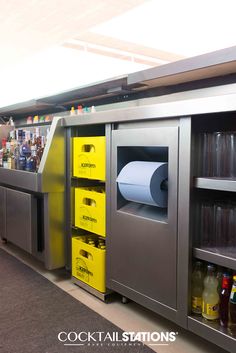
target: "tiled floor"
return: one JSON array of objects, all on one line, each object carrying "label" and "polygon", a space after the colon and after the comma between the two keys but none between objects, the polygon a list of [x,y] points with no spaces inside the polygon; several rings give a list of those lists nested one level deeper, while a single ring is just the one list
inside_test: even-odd
[{"label": "tiled floor", "polygon": [[64,270],[48,271],[44,269],[41,263],[31,258],[28,254],[24,253],[12,246],[1,244],[1,247],[11,254],[15,256],[48,279],[63,290],[89,307],[93,310],[125,331],[145,332],[162,331],[171,331],[178,332],[178,336],[175,342],[165,346],[159,346],[151,347],[155,352],[162,353],[225,353],[227,352],[193,334],[182,329],[178,326],[146,309],[135,303],[131,302],[125,305],[121,303],[119,296],[115,297],[111,303],[106,304],[75,285],[71,281],[68,275]]}]

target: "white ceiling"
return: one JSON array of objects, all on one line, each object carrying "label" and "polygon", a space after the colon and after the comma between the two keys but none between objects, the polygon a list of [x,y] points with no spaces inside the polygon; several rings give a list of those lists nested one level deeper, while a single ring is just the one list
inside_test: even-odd
[{"label": "white ceiling", "polygon": [[0,106],[8,105],[21,101],[57,93],[58,92],[112,77],[179,60],[183,58],[236,45],[236,29],[235,24],[236,0],[159,0],[4,0],[0,0],[0,75],[1,79],[0,92]]},{"label": "white ceiling", "polygon": [[116,16],[120,15],[136,6],[148,1],[149,0],[66,0],[0,0],[0,46],[1,50],[0,65],[7,65],[20,60],[35,53],[54,46],[60,45],[72,38],[85,32],[91,28]]}]

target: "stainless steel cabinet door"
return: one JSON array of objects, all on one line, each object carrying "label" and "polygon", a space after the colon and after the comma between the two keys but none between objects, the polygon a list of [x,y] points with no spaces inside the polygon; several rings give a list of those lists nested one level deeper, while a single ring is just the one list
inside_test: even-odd
[{"label": "stainless steel cabinet door", "polygon": [[6,188],[2,187],[0,187],[0,238],[6,238]]},{"label": "stainless steel cabinet door", "polygon": [[[177,283],[177,202],[178,162],[178,126],[169,127],[134,129],[113,130],[112,135],[111,189],[111,221],[110,228],[111,234],[108,234],[108,283],[111,288],[157,312],[163,313],[168,306],[172,312],[176,311]],[[146,154],[149,160],[157,160],[163,158],[168,162],[168,210],[163,210],[132,203],[125,203],[119,200],[119,192],[116,180],[118,174],[123,165],[131,160],[143,160]]]},{"label": "stainless steel cabinet door", "polygon": [[30,194],[14,190],[7,189],[6,194],[6,236],[7,240],[18,246],[27,252],[32,253],[32,240],[34,233],[36,230],[35,224],[36,224],[35,220],[37,216],[36,207],[36,199]]}]

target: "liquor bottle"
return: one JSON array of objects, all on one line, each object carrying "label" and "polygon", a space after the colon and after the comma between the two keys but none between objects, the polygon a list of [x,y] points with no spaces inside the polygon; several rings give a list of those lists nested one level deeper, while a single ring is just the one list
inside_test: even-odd
[{"label": "liquor bottle", "polygon": [[50,122],[51,120],[51,119],[50,115],[46,115],[45,118],[45,122]]},{"label": "liquor bottle", "polygon": [[26,159],[30,157],[31,155],[31,150],[30,141],[28,140],[24,140],[24,141],[21,147],[21,151],[22,155],[23,155],[27,158]]},{"label": "liquor bottle", "polygon": [[20,151],[20,144],[19,141],[15,147],[14,152],[15,165],[15,169],[20,169],[19,163]]},{"label": "liquor bottle", "polygon": [[18,160],[18,166],[19,168],[17,169],[21,170],[25,170],[26,164],[26,157],[23,153],[22,150],[22,146],[20,146],[20,152]]},{"label": "liquor bottle", "polygon": [[230,295],[229,302],[230,322],[230,329],[231,333],[236,334],[236,275],[234,275],[233,278],[233,283]]},{"label": "liquor bottle", "polygon": [[78,115],[83,114],[83,109],[82,105],[78,105],[77,109],[77,113]]},{"label": "liquor bottle", "polygon": [[36,146],[34,145],[35,146],[31,146],[31,155],[28,160],[28,168],[29,170],[27,171],[33,172],[37,172],[39,167],[40,162],[38,157],[37,154],[36,150]]},{"label": "liquor bottle", "polygon": [[223,272],[223,270],[221,266],[218,266],[217,268],[217,272],[216,277],[218,281],[218,292],[220,296],[222,286]]},{"label": "liquor bottle", "polygon": [[33,122],[33,117],[32,116],[28,116],[27,119],[26,123],[28,124],[32,124]]},{"label": "liquor bottle", "polygon": [[220,322],[221,326],[226,327],[228,326],[228,315],[229,309],[228,311],[229,305],[229,300],[231,288],[231,277],[228,273],[224,273],[223,276],[222,280],[222,284],[220,293],[219,312]]},{"label": "liquor bottle", "polygon": [[202,303],[203,283],[204,276],[203,269],[203,264],[201,261],[197,261],[194,266],[194,269],[192,275],[192,312],[196,314],[201,314],[202,312]]},{"label": "liquor bottle", "polygon": [[39,121],[39,116],[37,115],[35,115],[33,119],[33,123],[38,123]]},{"label": "liquor bottle", "polygon": [[26,162],[26,157],[24,155],[20,154],[19,158],[18,163],[19,168],[17,169],[21,170],[25,170]]},{"label": "liquor bottle", "polygon": [[219,318],[219,302],[218,285],[218,281],[215,274],[215,266],[210,264],[207,267],[207,274],[204,280],[204,288],[202,296],[203,297],[202,312],[202,316],[207,319],[210,320],[215,320]]},{"label": "liquor bottle", "polygon": [[2,138],[2,147],[0,151],[0,167],[3,167],[3,157],[6,150],[6,138]]},{"label": "liquor bottle", "polygon": [[3,148],[1,148],[0,151],[0,167],[3,167]]},{"label": "liquor bottle", "polygon": [[70,110],[70,115],[72,115],[70,116],[75,115],[75,108],[72,106]]},{"label": "liquor bottle", "polygon": [[5,160],[7,163],[7,167],[5,163],[5,166],[8,169],[12,169],[12,164],[11,149],[11,145],[9,141],[7,141],[6,144],[6,149]]},{"label": "liquor bottle", "polygon": [[40,161],[41,161],[44,150],[45,144],[45,138],[46,137],[42,136],[40,138],[40,144],[37,149],[37,156],[39,157]]}]

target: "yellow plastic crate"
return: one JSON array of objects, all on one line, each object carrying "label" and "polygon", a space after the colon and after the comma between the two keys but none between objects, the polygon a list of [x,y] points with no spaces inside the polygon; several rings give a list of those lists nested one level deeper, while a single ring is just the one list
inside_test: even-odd
[{"label": "yellow plastic crate", "polygon": [[76,237],[72,239],[72,276],[84,282],[99,291],[105,293],[106,289],[105,280],[105,266],[106,250],[102,250],[98,248],[92,246],[82,241]]},{"label": "yellow plastic crate", "polygon": [[75,226],[87,230],[91,232],[105,237],[106,233],[105,227],[106,223],[106,195],[104,189],[105,188],[97,187],[90,188],[86,187],[87,188],[75,188]]},{"label": "yellow plastic crate", "polygon": [[106,144],[104,136],[99,136],[95,137],[77,137],[73,138],[73,176],[77,177],[100,180],[105,182],[106,175],[105,177],[106,153]]}]

